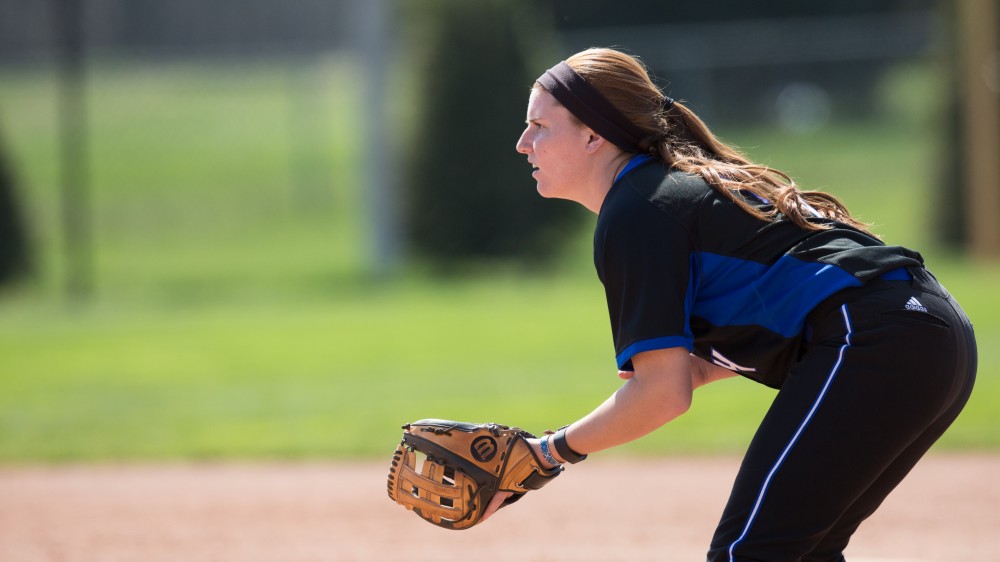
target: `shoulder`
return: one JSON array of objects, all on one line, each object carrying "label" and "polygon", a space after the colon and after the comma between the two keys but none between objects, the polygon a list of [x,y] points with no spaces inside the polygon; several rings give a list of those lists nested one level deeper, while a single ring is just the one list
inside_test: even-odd
[{"label": "shoulder", "polygon": [[688,254],[697,244],[697,210],[711,189],[699,178],[673,171],[661,164],[652,164],[635,170],[614,185],[601,210],[594,234],[594,250],[598,273],[604,281],[604,269],[619,270],[642,264],[675,264],[680,260],[686,263]]},{"label": "shoulder", "polygon": [[613,185],[603,205],[598,219],[599,223],[612,224],[622,222],[633,223],[637,220],[671,220],[684,224],[692,221],[699,207],[716,192],[699,176],[675,170],[660,162],[652,162],[634,170]]}]

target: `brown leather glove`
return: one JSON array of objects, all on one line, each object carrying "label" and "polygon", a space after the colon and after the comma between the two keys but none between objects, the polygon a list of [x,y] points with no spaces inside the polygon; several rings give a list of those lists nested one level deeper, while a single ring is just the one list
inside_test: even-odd
[{"label": "brown leather glove", "polygon": [[470,528],[480,522],[483,512],[493,496],[501,490],[514,493],[501,507],[520,499],[526,492],[538,489],[560,474],[561,466],[546,471],[525,439],[536,437],[523,430],[493,423],[479,424],[433,419],[424,419],[403,426],[403,437],[393,456],[388,476],[388,496],[430,523],[446,528],[457,530]]}]

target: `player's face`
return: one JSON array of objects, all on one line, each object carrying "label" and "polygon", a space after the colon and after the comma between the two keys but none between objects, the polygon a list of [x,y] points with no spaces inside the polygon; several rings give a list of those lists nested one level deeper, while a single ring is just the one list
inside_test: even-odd
[{"label": "player's face", "polygon": [[531,91],[527,110],[526,127],[516,144],[516,150],[527,156],[528,161],[534,168],[532,176],[536,181],[536,188],[543,197],[581,201],[582,189],[586,184],[586,166],[584,161],[590,136],[589,129],[584,126],[547,91],[536,87]]}]

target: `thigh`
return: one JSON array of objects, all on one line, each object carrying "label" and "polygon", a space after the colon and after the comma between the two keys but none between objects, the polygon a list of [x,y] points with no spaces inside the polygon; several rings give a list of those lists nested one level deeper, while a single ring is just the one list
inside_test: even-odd
[{"label": "thigh", "polygon": [[914,318],[894,314],[907,300],[902,290],[870,291],[834,310],[819,326],[814,344],[780,390],[751,443],[713,541],[710,560],[799,560],[815,549],[876,482],[883,481],[881,488],[891,489],[905,473],[889,476],[896,459],[913,445],[959,397],[954,374],[962,336],[936,314]]},{"label": "thigh", "polygon": [[805,560],[827,561],[836,560],[847,546],[851,537],[865,519],[871,515],[958,417],[968,400],[974,385],[977,366],[977,351],[972,327],[961,308],[951,298],[945,297],[948,302],[928,302],[932,307],[951,305],[955,313],[948,317],[945,311],[945,320],[956,328],[956,334],[965,334],[964,342],[960,340],[955,358],[953,385],[941,393],[945,399],[945,405],[926,427],[892,461],[878,476],[876,480],[850,506]]}]

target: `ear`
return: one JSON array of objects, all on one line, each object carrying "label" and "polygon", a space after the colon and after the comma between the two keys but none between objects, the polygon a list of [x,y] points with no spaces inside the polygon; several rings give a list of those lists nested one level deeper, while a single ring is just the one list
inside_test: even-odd
[{"label": "ear", "polygon": [[604,138],[598,135],[591,130],[588,129],[588,135],[586,147],[587,152],[595,152],[604,144],[605,140]]}]

